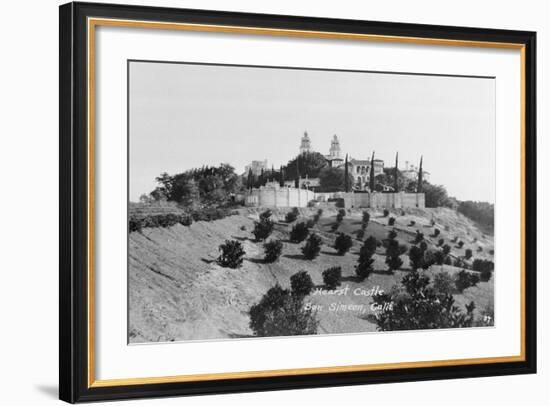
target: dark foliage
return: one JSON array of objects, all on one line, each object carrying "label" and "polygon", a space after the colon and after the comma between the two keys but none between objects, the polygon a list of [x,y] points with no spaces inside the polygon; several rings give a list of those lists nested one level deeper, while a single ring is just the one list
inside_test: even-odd
[{"label": "dark foliage", "polygon": [[302,248],[302,252],[305,258],[311,260],[318,256],[321,248],[322,242],[321,238],[315,234],[311,234],[306,242],[305,246]]},{"label": "dark foliage", "polygon": [[309,233],[309,229],[306,223],[302,222],[301,222],[294,225],[290,233],[289,237],[292,242],[298,243],[304,241],[307,237]]},{"label": "dark foliage", "polygon": [[290,278],[292,294],[297,296],[302,297],[306,296],[310,294],[314,287],[313,281],[309,275],[306,271],[300,271],[291,276]]},{"label": "dark foliage", "polygon": [[433,287],[436,293],[440,296],[445,296],[450,295],[454,292],[455,288],[455,282],[448,272],[440,272],[435,275],[433,281]]},{"label": "dark foliage", "polygon": [[424,234],[418,230],[416,232],[415,238],[413,243],[416,244],[418,244],[424,240]]},{"label": "dark foliage", "polygon": [[390,226],[394,226],[395,222],[395,218],[394,217],[390,217],[388,220],[388,225]]},{"label": "dark foliage", "polygon": [[327,161],[323,155],[317,152],[306,153],[300,154],[286,164],[284,172],[286,180],[294,180],[298,174],[302,177],[308,176],[310,178],[316,178],[320,176],[320,173],[323,168],[327,168]]},{"label": "dark foliage", "polygon": [[[319,182],[320,184],[319,191],[324,192],[337,192],[346,190],[345,172],[343,169],[332,167],[327,167],[322,169],[319,173]],[[348,190],[352,189],[353,183],[353,178],[350,174],[347,181]]]},{"label": "dark foliage", "polygon": [[473,253],[471,249],[466,249],[465,252],[465,259],[469,260],[472,257]]},{"label": "dark foliage", "polygon": [[350,250],[353,245],[352,237],[348,235],[343,233],[339,233],[335,240],[334,245],[334,249],[337,251],[338,255],[343,255]]},{"label": "dark foliage", "polygon": [[389,211],[388,209],[384,209],[383,212],[383,216],[386,217],[389,215]]},{"label": "dark foliage", "polygon": [[483,202],[464,201],[459,203],[457,211],[463,214],[467,217],[471,219],[486,229],[493,230],[494,228],[494,205],[489,203]]},{"label": "dark foliage", "polygon": [[296,220],[299,214],[299,212],[298,208],[294,207],[291,211],[287,213],[285,217],[285,221],[288,223],[290,223]]},{"label": "dark foliage", "polygon": [[341,285],[341,280],[342,276],[341,267],[332,267],[325,270],[322,274],[324,283],[327,289],[332,290],[336,289],[337,287]]},{"label": "dark foliage", "polygon": [[343,219],[346,215],[346,210],[342,208],[343,209],[339,209],[336,217],[336,221],[340,223],[341,221],[342,223]]},{"label": "dark foliage", "polygon": [[139,216],[130,216],[129,221],[129,232],[140,232],[144,228],[164,227],[164,228],[173,226],[179,224],[186,226],[192,225],[193,217],[187,214],[182,214],[168,213],[166,214],[150,215],[138,217]]},{"label": "dark foliage", "polygon": [[472,269],[475,271],[480,272],[480,279],[485,282],[487,282],[491,277],[494,270],[494,262],[489,260],[479,259],[475,259],[472,265]]},{"label": "dark foliage", "polygon": [[414,271],[407,274],[403,279],[401,285],[388,294],[377,295],[373,297],[374,303],[381,306],[392,302],[392,306],[385,307],[375,316],[378,329],[384,331],[468,327],[474,322],[473,310],[470,306],[464,314],[455,304],[452,295],[441,295],[430,286],[430,278]]},{"label": "dark foliage", "polygon": [[271,234],[273,230],[274,225],[273,221],[268,218],[261,218],[260,222],[255,222],[254,230],[252,231],[257,241],[262,241],[268,238]]},{"label": "dark foliage", "polygon": [[402,266],[403,262],[400,257],[401,252],[398,241],[391,238],[388,242],[388,246],[386,250],[386,258],[385,262],[388,266],[389,271],[392,272],[399,269]]},{"label": "dark foliage", "polygon": [[409,251],[409,255],[410,265],[413,270],[416,270],[423,267],[424,263],[424,250],[417,246],[411,246],[410,250]]},{"label": "dark foliage", "polygon": [[455,281],[455,285],[457,290],[461,293],[466,289],[473,286],[476,286],[480,279],[477,274],[473,274],[462,269],[457,275]]},{"label": "dark foliage", "polygon": [[280,240],[272,240],[263,244],[263,248],[264,246],[264,251],[265,255],[264,260],[267,263],[272,263],[278,260],[282,253],[283,245]]},{"label": "dark foliage", "polygon": [[258,304],[252,306],[249,311],[250,319],[249,326],[256,336],[287,336],[316,334],[318,325],[318,321],[313,311],[304,309],[302,298],[291,294],[288,290],[282,288],[278,285],[276,285],[267,291]]},{"label": "dark foliage", "polygon": [[358,259],[358,263],[355,268],[355,272],[359,279],[362,280],[366,279],[372,272],[373,268],[372,266],[374,262],[373,256],[376,250],[377,242],[375,237],[371,236],[364,243],[360,250],[359,258]]},{"label": "dark foliage", "polygon": [[234,168],[227,164],[222,164],[217,167],[204,166],[171,176],[166,173],[161,174],[156,180],[160,185],[150,194],[155,200],[165,199],[169,201],[174,201],[182,205],[190,207],[198,205],[208,206],[211,205],[218,206],[228,202],[232,193],[237,192],[242,186],[240,177],[235,173]]},{"label": "dark foliage", "polygon": [[220,256],[217,258],[216,262],[221,266],[231,268],[237,268],[242,265],[245,252],[240,242],[235,240],[226,240],[225,244],[220,244],[219,249],[221,252]]}]

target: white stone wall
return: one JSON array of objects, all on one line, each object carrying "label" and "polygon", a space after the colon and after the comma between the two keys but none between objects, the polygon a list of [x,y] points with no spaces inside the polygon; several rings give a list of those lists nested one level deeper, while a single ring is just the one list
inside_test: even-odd
[{"label": "white stone wall", "polygon": [[425,195],[422,193],[407,193],[403,192],[393,193],[352,193],[344,193],[344,202],[346,208],[389,208],[425,208]]},{"label": "white stone wall", "polygon": [[271,207],[307,207],[309,202],[315,199],[315,193],[309,190],[303,189],[298,189],[289,187],[287,188],[262,187],[257,189],[253,189],[246,197],[246,206]]}]

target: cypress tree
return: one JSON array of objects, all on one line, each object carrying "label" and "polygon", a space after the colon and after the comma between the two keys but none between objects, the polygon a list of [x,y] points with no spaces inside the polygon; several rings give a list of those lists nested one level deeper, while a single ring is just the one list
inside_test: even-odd
[{"label": "cypress tree", "polygon": [[375,183],[374,174],[374,151],[373,151],[370,164],[369,185],[370,191],[371,193],[374,192]]},{"label": "cypress tree", "polygon": [[251,168],[249,168],[249,170],[247,180],[247,187],[248,189],[252,189],[253,187],[253,176]]},{"label": "cypress tree", "polygon": [[264,170],[262,167],[259,179],[259,186],[263,186],[264,184]]},{"label": "cypress tree", "polygon": [[284,174],[283,169],[281,164],[279,174],[279,181],[280,187],[284,187]]},{"label": "cypress tree", "polygon": [[299,188],[300,171],[299,164],[299,157],[301,156],[298,156],[296,162],[296,173],[295,184],[295,188]]},{"label": "cypress tree", "polygon": [[348,154],[346,154],[345,163],[345,170],[344,168],[345,177],[344,175],[345,191],[346,193],[349,192],[349,178],[348,159]]},{"label": "cypress tree", "polygon": [[422,189],[423,181],[423,171],[422,167],[423,161],[423,157],[421,156],[420,164],[419,167],[418,178],[417,193],[422,193],[423,187]]}]

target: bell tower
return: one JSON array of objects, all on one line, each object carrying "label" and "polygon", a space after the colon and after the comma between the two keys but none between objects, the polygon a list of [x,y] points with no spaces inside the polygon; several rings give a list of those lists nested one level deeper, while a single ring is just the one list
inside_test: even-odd
[{"label": "bell tower", "polygon": [[300,154],[307,153],[311,152],[311,142],[309,137],[307,131],[306,131],[301,139],[300,152]]},{"label": "bell tower", "polygon": [[329,158],[332,159],[341,159],[341,152],[339,140],[338,141],[337,135],[334,135],[332,140],[331,142],[331,146],[329,152]]}]

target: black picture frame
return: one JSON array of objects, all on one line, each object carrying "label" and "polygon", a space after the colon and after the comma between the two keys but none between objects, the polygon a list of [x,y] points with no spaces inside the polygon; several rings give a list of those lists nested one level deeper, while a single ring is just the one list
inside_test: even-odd
[{"label": "black picture frame", "polygon": [[[68,402],[75,402],[185,395],[228,393],[413,381],[536,373],[536,36],[534,32],[441,26],[273,15],[89,3],[75,2],[60,6],[60,32],[59,36],[60,62],[60,97],[59,114],[60,136],[60,212],[60,270],[59,279],[60,352],[59,398]],[[219,25],[396,36],[437,39],[522,44],[525,53],[524,114],[525,169],[524,202],[525,253],[524,257],[525,277],[524,360],[514,362],[405,368],[356,372],[327,373],[187,382],[157,383],[99,387],[90,386],[88,376],[88,299],[89,288],[86,273],[88,262],[88,241],[87,136],[88,115],[87,102],[87,21],[89,17]]]}]

